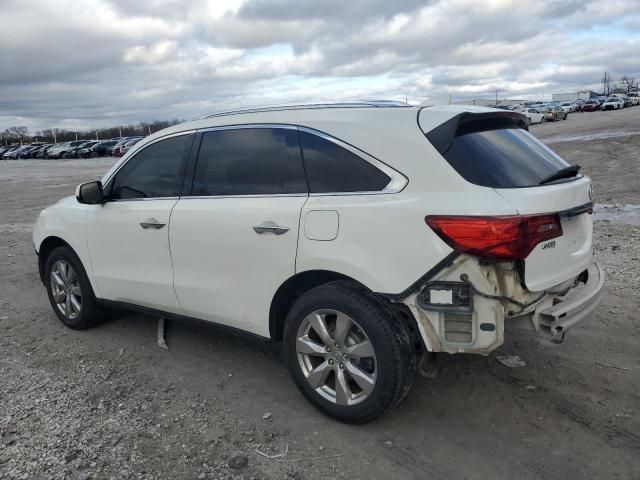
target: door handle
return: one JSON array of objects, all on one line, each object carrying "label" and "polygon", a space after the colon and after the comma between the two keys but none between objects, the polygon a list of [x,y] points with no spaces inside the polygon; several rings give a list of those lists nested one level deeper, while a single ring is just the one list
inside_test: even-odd
[{"label": "door handle", "polygon": [[269,222],[264,224],[253,227],[254,231],[259,234],[270,233],[277,235],[281,235],[289,231],[289,228],[285,226],[281,226],[271,223],[273,222]]},{"label": "door handle", "polygon": [[160,222],[154,218],[149,218],[140,223],[140,226],[144,229],[160,229],[162,228],[167,224]]}]

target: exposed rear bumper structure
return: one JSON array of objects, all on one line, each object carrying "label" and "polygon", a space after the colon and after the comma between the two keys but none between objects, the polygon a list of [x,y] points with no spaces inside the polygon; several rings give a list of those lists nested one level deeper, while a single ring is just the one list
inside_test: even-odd
[{"label": "exposed rear bumper structure", "polygon": [[539,312],[539,333],[548,333],[553,341],[562,341],[564,337],[566,330],[575,325],[587,317],[597,306],[603,291],[604,281],[604,274],[598,263],[594,262],[588,270],[588,278],[586,283],[569,291],[565,296],[560,299],[560,302]]},{"label": "exposed rear bumper structure", "polygon": [[434,352],[489,354],[503,343],[505,337],[511,329],[524,329],[555,342],[561,342],[564,338],[566,331],[588,317],[598,306],[603,290],[605,275],[599,264],[593,261],[577,276],[541,292],[529,292],[522,287],[517,270],[508,264],[480,265],[474,257],[462,254],[453,259],[448,266],[423,285],[419,292],[412,291],[402,301],[413,313],[427,350]]},{"label": "exposed rear bumper structure", "polygon": [[534,330],[539,334],[555,342],[561,342],[564,338],[566,331],[583,320],[596,309],[602,294],[604,283],[604,272],[598,263],[594,262],[587,270],[588,274],[586,282],[571,289],[565,295],[554,297],[552,306],[545,305],[528,314],[507,321],[505,322],[521,328],[523,327]]}]

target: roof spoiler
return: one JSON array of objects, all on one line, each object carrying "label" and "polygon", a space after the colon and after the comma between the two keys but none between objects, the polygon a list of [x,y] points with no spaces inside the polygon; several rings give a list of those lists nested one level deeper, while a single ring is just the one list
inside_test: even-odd
[{"label": "roof spoiler", "polygon": [[528,120],[526,116],[520,113],[511,111],[497,111],[495,112],[484,112],[480,113],[464,112],[457,115],[431,130],[425,133],[426,137],[438,151],[441,154],[445,153],[449,148],[453,140],[456,136],[474,131],[478,131],[501,128],[519,128],[528,130]]}]

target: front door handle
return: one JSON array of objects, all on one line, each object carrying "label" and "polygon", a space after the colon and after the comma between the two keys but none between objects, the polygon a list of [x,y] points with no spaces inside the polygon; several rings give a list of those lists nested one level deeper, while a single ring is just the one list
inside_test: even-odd
[{"label": "front door handle", "polygon": [[281,226],[277,225],[272,222],[266,222],[266,223],[259,225],[253,227],[254,231],[259,234],[270,233],[277,235],[281,235],[289,231],[289,228],[285,226]]},{"label": "front door handle", "polygon": [[159,229],[163,228],[166,224],[158,221],[157,219],[153,218],[149,218],[140,223],[140,226],[144,229]]}]

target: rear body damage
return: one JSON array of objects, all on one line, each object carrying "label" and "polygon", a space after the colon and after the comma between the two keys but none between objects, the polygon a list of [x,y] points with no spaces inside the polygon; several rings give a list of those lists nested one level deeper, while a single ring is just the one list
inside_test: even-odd
[{"label": "rear body damage", "polygon": [[555,341],[562,341],[566,330],[583,319],[597,307],[605,276],[598,264],[594,262],[579,275],[542,292],[532,292],[523,286],[516,262],[483,263],[471,255],[455,255],[451,261],[451,265],[443,269],[417,291],[401,301],[413,312],[427,350],[434,352],[488,354],[503,344],[505,331],[514,327],[533,331],[542,337]]}]

